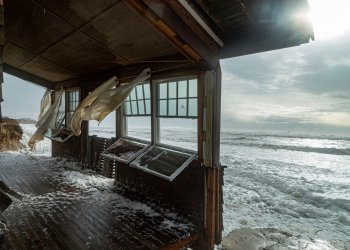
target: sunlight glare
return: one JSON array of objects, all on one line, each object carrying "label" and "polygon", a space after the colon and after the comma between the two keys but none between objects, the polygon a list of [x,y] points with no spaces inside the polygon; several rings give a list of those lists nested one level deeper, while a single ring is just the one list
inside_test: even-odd
[{"label": "sunlight glare", "polygon": [[350,0],[309,0],[311,10],[311,14],[310,16],[313,26],[316,40],[324,40],[333,39],[343,35],[350,31]]}]

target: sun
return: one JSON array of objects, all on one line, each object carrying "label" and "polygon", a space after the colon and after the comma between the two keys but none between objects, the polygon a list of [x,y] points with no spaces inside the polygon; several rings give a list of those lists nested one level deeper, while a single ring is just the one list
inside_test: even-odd
[{"label": "sun", "polygon": [[309,0],[311,11],[310,18],[312,22],[314,29],[315,36],[316,40],[322,40],[335,39],[340,37],[345,34],[350,33],[350,0]]}]

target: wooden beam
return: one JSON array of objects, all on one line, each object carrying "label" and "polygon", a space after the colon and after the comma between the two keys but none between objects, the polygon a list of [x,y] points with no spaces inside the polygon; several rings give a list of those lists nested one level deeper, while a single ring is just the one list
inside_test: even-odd
[{"label": "wooden beam", "polygon": [[17,77],[21,79],[35,84],[45,88],[53,90],[55,88],[55,84],[52,82],[42,78],[34,75],[30,73],[17,68],[7,64],[3,64],[4,72]]},{"label": "wooden beam", "polygon": [[93,89],[101,83],[113,75],[117,76],[120,82],[127,82],[137,76],[140,72],[146,68],[150,68],[152,73],[152,79],[158,79],[166,76],[170,77],[183,76],[189,72],[193,75],[197,75],[199,70],[204,70],[208,68],[208,66],[201,64],[194,64],[187,62],[180,61],[178,62],[168,62],[140,63],[128,66],[120,67],[112,70],[108,70],[98,73],[90,74],[58,83],[55,84],[55,88],[59,89],[62,87],[66,88],[88,86],[89,90]]},{"label": "wooden beam", "polygon": [[5,100],[3,99],[2,86],[3,81],[4,83],[3,73],[4,69],[3,68],[3,56],[5,41],[4,19],[4,11],[3,0],[0,0],[0,123],[2,120],[2,116],[1,103]]},{"label": "wooden beam", "polygon": [[157,30],[186,57],[193,62],[200,62],[202,59],[212,67],[215,68],[219,60],[218,55],[213,52],[202,40],[201,38],[196,35],[186,23],[186,21],[180,18],[168,5],[166,1],[156,0],[125,0],[126,5],[138,14],[148,22],[150,26]]}]

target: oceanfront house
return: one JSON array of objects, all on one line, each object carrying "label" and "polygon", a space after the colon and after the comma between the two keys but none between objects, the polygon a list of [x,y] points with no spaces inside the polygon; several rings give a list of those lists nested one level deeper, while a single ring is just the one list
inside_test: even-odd
[{"label": "oceanfront house", "polygon": [[[81,168],[94,170],[107,177],[114,179],[122,195],[146,204],[150,202],[175,212],[192,224],[191,230],[183,231],[177,227],[164,231],[156,222],[140,216],[138,227],[129,222],[127,215],[115,225],[106,211],[92,208],[88,226],[79,228],[81,237],[98,224],[102,229],[109,224],[118,235],[113,238],[113,247],[99,238],[98,231],[91,240],[101,249],[181,249],[188,246],[194,249],[214,249],[214,245],[220,243],[223,228],[222,215],[222,204],[223,168],[220,163],[221,76],[220,59],[229,58],[301,45],[313,39],[313,30],[308,18],[309,8],[307,0],[93,0],[1,0],[0,44],[2,68],[4,72],[49,89],[50,105],[60,99],[54,128],[45,135],[52,140],[52,156],[70,158],[81,163]],[[121,98],[118,91],[113,99],[99,97],[105,114],[116,112],[116,129],[114,138],[100,138],[89,135],[89,118],[78,120],[79,133],[72,133],[72,119],[81,102],[95,93],[96,88],[112,79],[116,88],[127,85],[146,69],[148,76],[139,81],[134,81],[136,87]],[[174,119],[196,120],[197,128],[197,148],[191,150],[169,145],[161,140],[162,122]],[[43,246],[84,249],[75,235],[76,231],[62,227],[50,228],[50,242],[42,242]],[[148,140],[128,136],[128,122],[136,117],[145,118],[151,128]],[[40,237],[45,231],[44,223],[38,214],[23,224],[18,226],[17,231]],[[7,169],[6,179],[0,180],[6,183],[12,178],[32,178],[35,182],[23,182],[27,190],[36,190],[36,182],[35,171],[26,168],[12,176],[11,169]],[[32,243],[21,242],[21,237],[13,231],[5,243],[16,250]],[[76,214],[86,209],[77,207]],[[56,213],[57,219],[61,216],[68,214]],[[96,109],[88,113],[92,118]],[[5,99],[17,97],[4,95]],[[157,221],[163,221],[160,214]],[[44,185],[37,188],[45,190]]]}]

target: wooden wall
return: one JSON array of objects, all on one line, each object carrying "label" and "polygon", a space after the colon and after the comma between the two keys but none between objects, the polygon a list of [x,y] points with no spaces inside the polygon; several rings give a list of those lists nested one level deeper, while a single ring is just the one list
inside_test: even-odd
[{"label": "wooden wall", "polygon": [[204,212],[204,199],[205,177],[205,168],[201,167],[199,162],[195,161],[190,164],[186,169],[171,182],[142,171],[121,163],[117,163],[116,178],[117,182],[129,188],[133,191],[133,195],[137,195],[136,199],[149,200],[163,207],[168,207],[172,209],[176,208],[176,211],[186,216],[190,217],[199,228],[203,228]]},{"label": "wooden wall", "polygon": [[63,143],[52,141],[52,156],[55,157],[63,157],[76,160],[79,161],[81,160],[81,137],[73,136],[65,142]]}]

